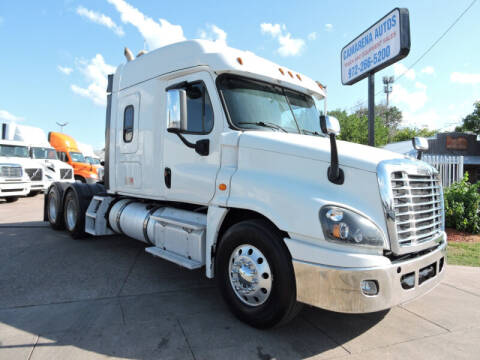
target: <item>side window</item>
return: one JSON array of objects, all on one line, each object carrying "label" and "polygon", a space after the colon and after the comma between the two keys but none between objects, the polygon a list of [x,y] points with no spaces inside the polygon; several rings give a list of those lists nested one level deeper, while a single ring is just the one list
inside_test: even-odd
[{"label": "side window", "polygon": [[203,83],[194,83],[186,88],[187,102],[187,123],[188,127],[186,132],[191,133],[205,134],[210,132],[213,128],[214,121],[212,105],[206,88]]},{"label": "side window", "polygon": [[124,112],[123,129],[123,139],[125,143],[127,143],[131,142],[133,138],[134,122],[134,109],[133,105],[129,105],[125,108]]},{"label": "side window", "polygon": [[67,156],[65,152],[57,151],[58,158],[62,161],[64,162],[68,162],[68,160]]}]

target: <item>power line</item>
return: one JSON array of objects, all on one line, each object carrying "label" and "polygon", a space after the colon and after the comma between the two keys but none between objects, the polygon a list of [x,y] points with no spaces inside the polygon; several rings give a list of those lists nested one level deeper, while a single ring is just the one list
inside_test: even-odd
[{"label": "power line", "polygon": [[[421,56],[416,60],[401,74],[396,78],[396,82],[397,81],[407,74],[406,73],[419,63],[448,33],[460,20],[473,6],[478,0],[473,0],[467,7],[454,21],[439,37],[438,39],[433,42],[431,46],[425,50]],[[365,104],[367,100],[363,100],[363,101],[353,106],[348,109],[349,110],[359,107],[364,104]],[[376,96],[382,93],[382,89],[375,94]]]}]

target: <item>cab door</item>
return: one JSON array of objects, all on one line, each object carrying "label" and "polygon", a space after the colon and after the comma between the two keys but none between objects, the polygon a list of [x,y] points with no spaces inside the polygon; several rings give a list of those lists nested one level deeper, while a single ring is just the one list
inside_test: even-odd
[{"label": "cab door", "polygon": [[[164,169],[166,188],[166,199],[168,200],[207,205],[214,195],[215,191],[215,182],[220,163],[219,142],[224,122],[224,118],[219,97],[218,97],[214,81],[209,73],[203,71],[173,79],[166,83],[164,92],[167,117],[164,136]],[[186,124],[184,129],[178,134],[169,132],[168,93],[172,88],[185,90],[183,100],[186,104]],[[186,145],[183,140],[190,144],[194,144],[200,141],[204,144],[208,143],[208,153],[200,151]]]}]

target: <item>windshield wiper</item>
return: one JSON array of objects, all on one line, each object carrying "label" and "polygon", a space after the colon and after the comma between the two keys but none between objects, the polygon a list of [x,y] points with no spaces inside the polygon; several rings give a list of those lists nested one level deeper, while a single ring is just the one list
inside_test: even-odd
[{"label": "windshield wiper", "polygon": [[316,131],[312,131],[304,129],[302,129],[302,132],[305,134],[307,134],[319,136],[324,136]]},{"label": "windshield wiper", "polygon": [[258,122],[240,122],[237,124],[245,124],[254,125],[271,128],[283,131],[284,132],[288,133],[288,131],[282,127],[276,124],[267,122],[260,121]]}]

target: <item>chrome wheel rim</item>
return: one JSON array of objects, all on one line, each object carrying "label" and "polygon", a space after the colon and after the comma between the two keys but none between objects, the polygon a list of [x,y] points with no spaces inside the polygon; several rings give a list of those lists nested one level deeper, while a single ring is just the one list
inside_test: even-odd
[{"label": "chrome wheel rim", "polygon": [[56,198],[54,193],[52,191],[49,195],[49,207],[48,205],[49,213],[49,217],[52,223],[56,221],[57,212],[56,205]]},{"label": "chrome wheel rim", "polygon": [[73,230],[75,228],[77,216],[77,211],[73,200],[69,199],[67,202],[66,215],[67,221],[67,225],[69,230]]},{"label": "chrome wheel rim", "polygon": [[267,259],[261,251],[252,245],[244,244],[237,247],[231,254],[229,264],[229,275],[230,283],[235,294],[243,303],[253,307],[262,305],[269,297],[271,292],[273,279],[270,267]]}]

